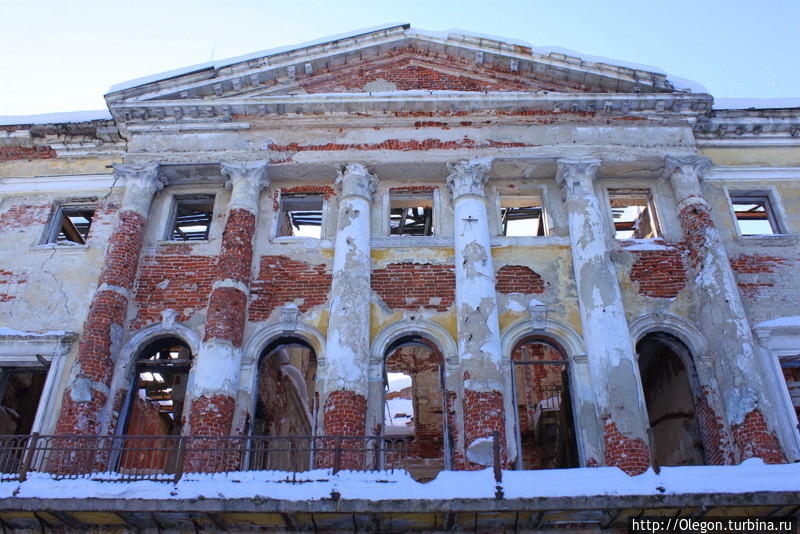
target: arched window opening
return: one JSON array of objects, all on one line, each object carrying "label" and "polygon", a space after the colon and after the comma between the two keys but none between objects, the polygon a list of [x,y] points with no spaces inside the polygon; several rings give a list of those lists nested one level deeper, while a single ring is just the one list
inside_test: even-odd
[{"label": "arched window opening", "polygon": [[306,341],[298,337],[287,336],[277,339],[264,348],[259,359],[255,404],[251,433],[254,437],[253,446],[254,451],[250,459],[250,469],[267,469],[302,470],[309,468],[311,442],[297,438],[314,434],[313,415],[316,411],[315,390],[317,363],[316,353]]},{"label": "arched window opening", "polygon": [[112,465],[118,463],[120,471],[139,472],[171,472],[175,469],[177,438],[167,439],[160,436],[179,436],[181,432],[187,383],[192,361],[191,351],[187,344],[177,338],[169,337],[151,342],[140,351],[136,359],[132,385],[127,398],[127,406],[123,411],[126,415],[121,433],[127,437],[123,441],[121,452],[112,455]]},{"label": "arched window opening", "polygon": [[652,430],[650,446],[656,462],[662,466],[702,465],[706,463],[704,449],[699,428],[690,375],[681,355],[690,362],[689,351],[681,341],[671,335],[662,333],[653,333],[645,336],[638,342],[637,347],[641,380],[648,413],[649,424]]},{"label": "arched window opening", "polygon": [[549,340],[537,337],[529,337],[517,343],[512,353],[512,368],[519,451],[516,465],[517,469],[551,469],[577,467],[578,462],[576,442],[569,390],[568,363],[561,350]]},{"label": "arched window opening", "polygon": [[414,478],[421,481],[432,480],[441,470],[450,468],[449,451],[453,449],[449,441],[446,401],[443,364],[441,354],[435,344],[420,336],[412,335],[398,339],[387,349],[384,361],[384,413],[383,434],[388,437],[408,438],[407,468]]}]

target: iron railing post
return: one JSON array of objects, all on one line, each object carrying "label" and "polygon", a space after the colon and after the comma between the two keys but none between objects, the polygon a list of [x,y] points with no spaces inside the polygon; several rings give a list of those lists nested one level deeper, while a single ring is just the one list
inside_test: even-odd
[{"label": "iron railing post", "polygon": [[342,443],[342,436],[336,436],[335,445],[334,458],[333,473],[337,474],[341,467]]},{"label": "iron railing post", "polygon": [[180,481],[184,471],[184,463],[186,452],[186,438],[182,435],[178,437],[178,448],[176,460],[175,477],[175,482]]},{"label": "iron railing post", "polygon": [[497,484],[501,483],[502,479],[501,450],[500,452],[500,433],[494,430],[492,439],[493,443],[493,461],[494,477]]},{"label": "iron railing post", "polygon": [[27,446],[25,450],[23,459],[19,473],[19,481],[23,482],[27,479],[27,475],[31,467],[36,449],[37,442],[40,435],[38,432],[33,432],[29,438]]}]

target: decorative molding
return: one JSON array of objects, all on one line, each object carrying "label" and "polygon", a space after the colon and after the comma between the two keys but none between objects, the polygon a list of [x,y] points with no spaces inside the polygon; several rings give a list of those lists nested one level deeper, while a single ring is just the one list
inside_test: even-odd
[{"label": "decorative molding", "polygon": [[686,177],[695,176],[700,180],[710,171],[713,165],[710,159],[704,156],[696,155],[684,156],[665,156],[665,176],[671,179],[686,176]]},{"label": "decorative molding", "polygon": [[464,195],[473,195],[485,197],[485,187],[492,164],[492,158],[476,158],[474,159],[461,161],[454,164],[448,163],[447,187],[453,201]]},{"label": "decorative molding", "polygon": [[385,328],[375,336],[370,353],[370,365],[374,366],[380,364],[386,356],[386,349],[396,340],[404,336],[415,334],[428,339],[436,344],[442,353],[445,364],[449,367],[457,366],[459,362],[458,357],[458,348],[456,343],[444,327],[436,323],[424,319],[414,318],[407,318],[390,325]]},{"label": "decorative molding", "polygon": [[562,188],[566,195],[571,196],[583,193],[588,193],[592,191],[592,185],[601,163],[600,160],[588,158],[562,158],[557,161],[557,166],[556,181]]},{"label": "decorative molding", "polygon": [[144,193],[149,191],[151,195],[158,191],[162,190],[167,183],[167,179],[160,171],[158,163],[129,163],[125,164],[113,163],[115,178],[122,179],[126,182],[126,188],[136,187]]},{"label": "decorative molding", "polygon": [[224,161],[220,162],[220,172],[227,177],[226,187],[236,187],[237,182],[245,182],[252,183],[258,191],[269,185],[269,181],[267,175],[268,166],[267,161]]},{"label": "decorative molding", "polygon": [[549,311],[549,307],[539,301],[532,301],[528,306],[528,310],[531,322],[531,326],[534,331],[546,330],[547,324],[547,318]]},{"label": "decorative molding", "polygon": [[294,333],[297,329],[297,321],[300,311],[297,305],[293,303],[288,303],[280,307],[280,312],[281,321],[285,326],[284,332],[288,333]]}]

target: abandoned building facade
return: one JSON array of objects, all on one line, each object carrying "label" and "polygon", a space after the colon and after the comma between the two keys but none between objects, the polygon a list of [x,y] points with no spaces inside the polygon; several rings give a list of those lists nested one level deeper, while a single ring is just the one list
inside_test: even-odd
[{"label": "abandoned building facade", "polygon": [[[152,77],[114,88],[106,97],[111,119],[0,125],[0,351],[3,434],[55,436],[381,436],[408,444],[406,466],[424,481],[444,469],[473,471],[492,464],[496,438],[502,462],[509,469],[614,466],[636,475],[652,465],[726,465],[757,456],[770,464],[800,461],[797,412],[800,407],[800,247],[800,109],[714,109],[711,94],[661,73],[473,35],[422,32],[400,25]],[[225,470],[214,455],[186,455],[184,469]],[[287,468],[310,462],[275,454],[249,467]],[[357,468],[364,458],[344,455],[343,466]],[[117,455],[112,471],[137,461]]]}]

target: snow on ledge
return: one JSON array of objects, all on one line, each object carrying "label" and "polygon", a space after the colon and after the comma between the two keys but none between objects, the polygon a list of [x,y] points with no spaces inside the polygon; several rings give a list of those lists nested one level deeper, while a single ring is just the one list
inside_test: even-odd
[{"label": "snow on ledge", "polygon": [[622,242],[621,245],[624,250],[631,251],[652,251],[675,250],[674,247],[664,244],[663,239],[657,238],[659,239],[653,239],[627,240]]},{"label": "snow on ledge", "polygon": [[789,316],[766,321],[757,324],[752,328],[769,328],[792,327],[800,327],[800,316]]},{"label": "snow on ledge", "polygon": [[0,336],[30,337],[66,336],[66,331],[51,331],[40,333],[23,331],[15,330],[10,328],[4,327],[0,327]]},{"label": "snow on ledge", "polygon": [[733,110],[756,109],[775,109],[800,108],[800,97],[792,97],[788,98],[718,98],[714,100],[713,110]]},{"label": "snow on ledge", "polygon": [[19,125],[36,124],[67,123],[84,122],[98,120],[109,120],[113,118],[107,109],[95,110],[51,113],[31,115],[5,116],[0,116],[0,125]]},{"label": "snow on ledge", "polygon": [[[338,492],[342,499],[357,499],[375,501],[400,500],[494,499],[496,486],[491,468],[480,471],[443,471],[433,481],[423,484],[415,481],[404,471],[380,472],[362,472],[342,471],[334,475],[330,470],[316,470],[300,473],[273,471],[260,471],[205,474],[186,474],[178,483],[149,481],[113,482],[114,474],[98,474],[77,479],[57,480],[45,473],[30,473],[26,482],[8,481],[0,482],[0,498],[30,498],[53,499],[63,498],[130,499],[210,499],[265,498],[295,501],[330,499],[332,492]],[[625,496],[670,495],[800,491],[800,464],[766,465],[759,459],[750,459],[737,466],[704,466],[664,467],[659,475],[650,470],[638,476],[629,476],[615,467],[528,471],[504,471],[501,486],[506,498],[579,497],[598,495]]]}]

